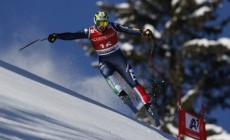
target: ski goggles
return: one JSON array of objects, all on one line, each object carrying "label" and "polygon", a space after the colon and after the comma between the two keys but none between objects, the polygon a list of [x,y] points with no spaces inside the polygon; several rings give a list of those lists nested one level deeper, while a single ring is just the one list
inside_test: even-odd
[{"label": "ski goggles", "polygon": [[106,27],[108,24],[108,22],[97,22],[96,24],[97,26],[101,26]]}]

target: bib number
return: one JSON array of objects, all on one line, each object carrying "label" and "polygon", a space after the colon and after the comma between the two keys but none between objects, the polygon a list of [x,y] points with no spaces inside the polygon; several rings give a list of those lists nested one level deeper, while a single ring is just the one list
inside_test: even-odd
[{"label": "bib number", "polygon": [[106,44],[100,44],[99,46],[104,49],[105,48],[109,48],[107,47],[112,46],[111,42],[107,42]]}]

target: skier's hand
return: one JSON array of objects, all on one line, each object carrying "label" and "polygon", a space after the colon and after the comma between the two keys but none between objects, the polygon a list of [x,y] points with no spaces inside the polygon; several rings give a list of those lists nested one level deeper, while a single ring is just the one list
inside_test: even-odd
[{"label": "skier's hand", "polygon": [[58,35],[54,33],[52,35],[51,33],[48,37],[48,41],[52,43],[55,42],[58,37]]},{"label": "skier's hand", "polygon": [[143,33],[143,36],[148,37],[153,37],[153,34],[151,30],[150,29],[146,29]]}]

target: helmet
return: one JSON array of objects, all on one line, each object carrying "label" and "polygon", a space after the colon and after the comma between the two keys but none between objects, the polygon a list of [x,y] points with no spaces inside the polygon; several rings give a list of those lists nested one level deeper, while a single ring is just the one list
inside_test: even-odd
[{"label": "helmet", "polygon": [[98,11],[94,16],[94,23],[99,26],[107,26],[108,24],[108,18],[109,20],[108,15],[106,12],[102,11]]}]

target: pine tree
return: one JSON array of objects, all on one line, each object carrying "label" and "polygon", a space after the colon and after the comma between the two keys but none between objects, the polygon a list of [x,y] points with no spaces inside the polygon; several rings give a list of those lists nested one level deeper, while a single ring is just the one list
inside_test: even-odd
[{"label": "pine tree", "polygon": [[[97,5],[102,9],[115,16],[119,24],[132,27],[149,28],[154,32],[154,45],[149,39],[120,34],[121,47],[128,58],[135,67],[139,78],[146,84],[146,88],[151,95],[153,99],[157,99],[158,106],[160,106],[159,111],[165,124],[160,128],[169,133],[174,133],[169,129],[168,124],[173,124],[174,128],[178,126],[174,116],[177,111],[177,94],[180,89],[183,94],[183,108],[198,115],[201,101],[205,107],[205,118],[208,123],[214,123],[218,119],[208,115],[212,111],[218,106],[225,108],[230,108],[230,103],[228,101],[230,97],[230,90],[229,86],[230,80],[229,74],[230,70],[230,63],[229,59],[230,51],[230,38],[218,38],[221,33],[230,20],[230,15],[222,19],[218,18],[218,10],[224,1],[220,0],[133,0],[127,0],[127,2],[114,5],[110,5],[104,2],[97,2]],[[216,134],[212,129],[207,131],[208,136]],[[93,54],[92,48],[87,49],[88,54]],[[153,57],[150,53],[154,46]],[[154,61],[154,67],[152,64]]]}]

